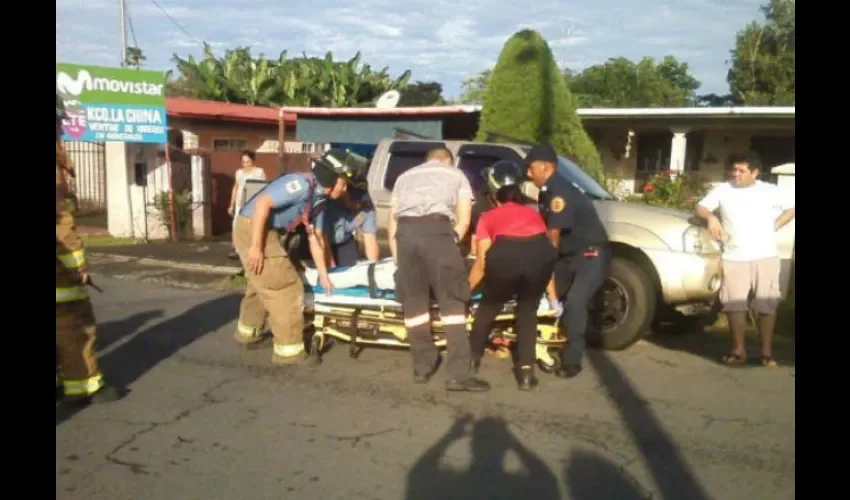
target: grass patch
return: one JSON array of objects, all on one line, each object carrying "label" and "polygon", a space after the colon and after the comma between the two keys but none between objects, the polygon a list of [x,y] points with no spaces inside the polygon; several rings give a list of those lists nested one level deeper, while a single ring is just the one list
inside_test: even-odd
[{"label": "grass patch", "polygon": [[235,275],[227,278],[220,283],[219,288],[222,290],[227,290],[243,288],[247,285],[247,278],[242,275]]},{"label": "grass patch", "polygon": [[132,238],[121,238],[108,235],[84,235],[82,238],[86,246],[91,247],[118,246],[133,245],[138,242]]}]

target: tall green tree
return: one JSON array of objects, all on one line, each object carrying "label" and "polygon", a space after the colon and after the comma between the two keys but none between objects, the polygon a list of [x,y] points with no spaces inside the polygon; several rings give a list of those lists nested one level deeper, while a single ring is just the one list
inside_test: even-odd
[{"label": "tall green tree", "polygon": [[672,107],[694,106],[697,100],[696,91],[701,83],[689,73],[688,63],[680,62],[673,56],[667,56],[657,63],[653,58],[645,57],[636,63],[624,57],[612,58],[602,64],[591,66],[576,74],[568,71],[565,73],[570,89],[578,100],[580,107]]},{"label": "tall green tree", "polygon": [[548,143],[560,153],[574,158],[580,166],[597,179],[602,179],[602,163],[596,147],[584,129],[576,111],[576,102],[568,88],[545,39],[536,31],[526,29],[513,34],[505,44],[489,79],[484,97],[477,140],[486,140],[489,132],[495,132],[538,143]]},{"label": "tall green tree", "polygon": [[760,9],[765,17],[765,23],[753,21],[737,33],[735,47],[731,52],[731,67],[726,77],[734,100],[737,104],[752,105],[795,105],[795,0],[771,0]]},{"label": "tall green tree", "polygon": [[492,72],[490,68],[477,74],[467,78],[461,82],[461,94],[457,101],[461,104],[482,104],[484,95]]}]

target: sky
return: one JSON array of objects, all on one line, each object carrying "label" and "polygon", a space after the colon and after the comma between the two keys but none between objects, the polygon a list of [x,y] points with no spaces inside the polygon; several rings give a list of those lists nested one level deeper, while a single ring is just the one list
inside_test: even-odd
[{"label": "sky", "polygon": [[[218,54],[237,46],[250,46],[253,54],[276,58],[284,48],[290,56],[334,54],[335,59],[350,59],[358,50],[375,71],[386,66],[393,77],[410,68],[413,81],[440,81],[447,99],[459,96],[461,80],[493,65],[507,37],[523,28],[534,28],[546,38],[560,65],[577,70],[620,56],[637,61],[645,55],[659,59],[668,54],[688,63],[692,74],[702,82],[698,94],[729,92],[725,78],[736,32],[753,20],[763,21],[759,6],[767,0],[462,0],[290,0],[127,0],[128,44],[140,46],[147,58],[143,68],[164,70],[173,68],[172,55],[200,57],[205,40]],[[57,62],[111,66],[120,66],[121,55],[120,0],[57,0]]]}]

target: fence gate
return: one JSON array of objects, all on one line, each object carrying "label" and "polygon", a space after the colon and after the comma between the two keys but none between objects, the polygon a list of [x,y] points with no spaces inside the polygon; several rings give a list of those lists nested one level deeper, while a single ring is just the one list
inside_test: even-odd
[{"label": "fence gate", "polygon": [[75,179],[72,188],[77,196],[80,215],[87,215],[105,213],[107,209],[107,198],[105,142],[66,141],[64,145],[65,149],[75,168]]}]

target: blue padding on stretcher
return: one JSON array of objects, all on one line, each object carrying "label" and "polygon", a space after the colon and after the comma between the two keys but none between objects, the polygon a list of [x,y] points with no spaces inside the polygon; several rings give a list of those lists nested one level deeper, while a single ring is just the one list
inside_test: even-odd
[{"label": "blue padding on stretcher", "polygon": [[[364,286],[360,286],[356,287],[352,287],[339,289],[334,290],[333,295],[355,297],[370,298],[370,292],[368,287]],[[377,298],[396,300],[394,292],[389,290],[379,290],[380,297]],[[324,288],[319,283],[312,288],[312,294],[324,294],[325,292]],[[482,296],[481,292],[472,296],[472,301],[479,301]],[[305,287],[305,291],[310,291],[311,287]]]}]

